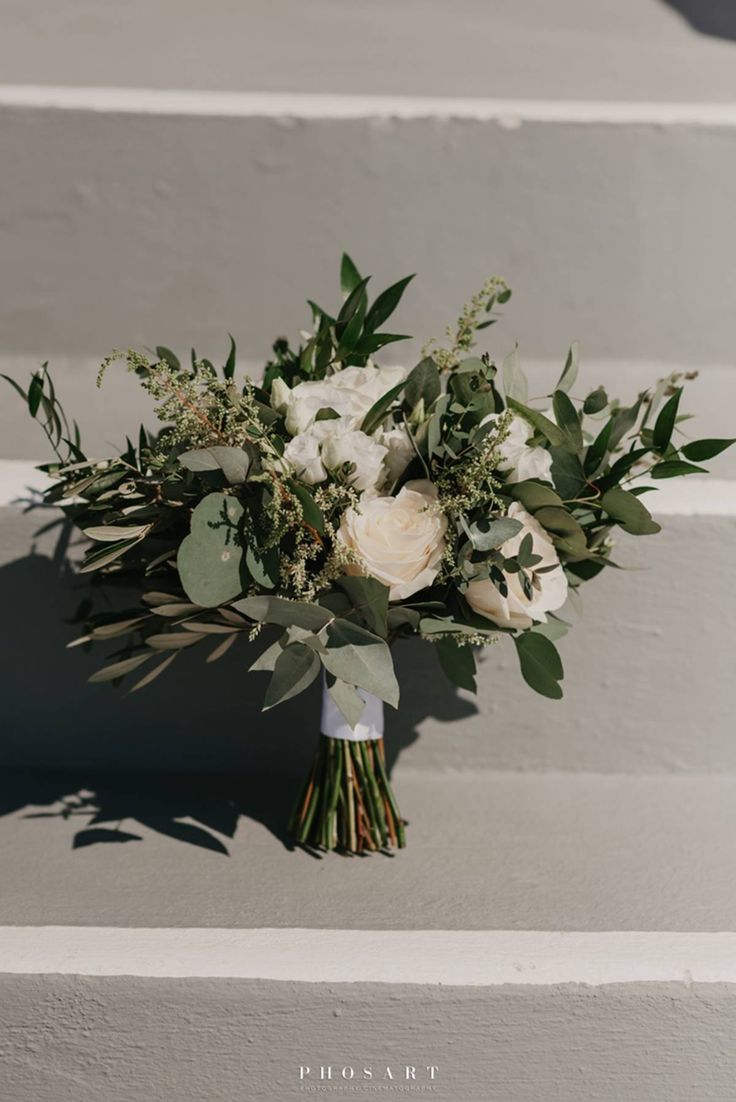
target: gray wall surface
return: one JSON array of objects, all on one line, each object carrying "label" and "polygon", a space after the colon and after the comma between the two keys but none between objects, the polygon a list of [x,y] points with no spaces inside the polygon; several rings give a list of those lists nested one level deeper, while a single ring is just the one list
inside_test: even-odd
[{"label": "gray wall surface", "polygon": [[151,1102],[268,1102],[304,1098],[298,1079],[300,1065],[429,1065],[439,1066],[437,1090],[425,1096],[439,1102],[590,1102],[592,1098],[607,1102],[722,1102],[731,1096],[736,1067],[736,1000],[729,985],[633,984],[589,988],[564,985],[550,988],[434,988],[373,984],[314,985],[270,982],[0,976],[0,1026],[5,1090],[9,1098],[47,1102],[123,1102],[145,1098]]}]

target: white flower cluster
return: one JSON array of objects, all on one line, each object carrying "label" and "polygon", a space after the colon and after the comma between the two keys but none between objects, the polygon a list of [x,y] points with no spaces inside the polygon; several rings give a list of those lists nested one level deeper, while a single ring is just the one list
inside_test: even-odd
[{"label": "white flower cluster", "polygon": [[[405,368],[367,366],[342,369],[324,380],[302,382],[291,388],[277,378],[270,393],[273,407],[283,414],[289,439],[283,458],[295,475],[310,486],[326,481],[331,474],[340,473],[361,495],[360,501],[344,513],[337,536],[354,554],[357,562],[346,567],[347,572],[368,574],[389,587],[390,601],[404,600],[435,582],[444,554],[448,521],[438,507],[437,489],[428,479],[406,483],[395,497],[387,492],[407,467],[415,452],[404,425],[380,428],[371,436],[360,428],[372,405],[406,377]],[[532,535],[534,554],[541,556],[542,573],[533,573],[532,597],[527,597],[516,573],[505,575],[509,593],[504,597],[489,579],[472,582],[466,596],[474,611],[498,626],[521,630],[546,619],[546,612],[559,609],[567,597],[567,581],[553,544],[544,529],[518,504],[511,504],[508,515],[521,521],[523,529],[500,549],[508,559],[517,552],[525,535]],[[499,469],[508,483],[529,479],[550,480],[551,456],[545,448],[528,445],[533,428],[520,416],[514,416],[498,450],[501,458]],[[500,415],[491,414],[481,424],[494,424]]]},{"label": "white flower cluster", "polygon": [[[273,383],[271,398],[273,407],[284,414],[286,428],[292,438],[286,447],[283,457],[299,478],[311,485],[325,481],[331,472],[347,470],[347,481],[359,491],[375,490],[397,479],[414,454],[411,443],[403,425],[381,430],[371,437],[360,430],[360,425],[373,404],[406,377],[404,367],[368,367],[348,367],[323,380],[301,382],[291,390],[279,379]],[[317,419],[322,411],[329,413],[325,419]]]}]

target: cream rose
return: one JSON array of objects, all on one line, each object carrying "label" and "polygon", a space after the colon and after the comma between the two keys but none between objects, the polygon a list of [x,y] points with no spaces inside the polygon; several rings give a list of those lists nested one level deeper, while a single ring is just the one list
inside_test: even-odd
[{"label": "cream rose", "polygon": [[388,449],[386,460],[386,465],[388,476],[391,482],[396,481],[405,470],[409,463],[415,456],[415,451],[405,425],[400,424],[378,434],[377,440]]},{"label": "cream rose", "polygon": [[[501,627],[523,629],[531,627],[533,623],[546,621],[546,613],[559,609],[566,602],[568,583],[553,544],[547,532],[519,503],[512,503],[508,510],[508,516],[521,522],[523,526],[519,532],[504,543],[500,549],[506,558],[514,557],[527,533],[532,535],[532,552],[542,558],[531,571],[534,583],[530,600],[524,592],[518,574],[504,574],[509,593],[505,598],[489,578],[471,582],[465,595],[472,609]],[[553,567],[549,572],[537,573],[542,567]]]},{"label": "cream rose", "polygon": [[444,550],[444,541],[447,524],[446,517],[436,510],[437,490],[429,480],[417,480],[406,484],[396,497],[365,497],[354,507],[349,508],[343,516],[338,534],[341,541],[357,555],[359,563],[349,565],[345,570],[352,574],[369,574],[389,587],[391,601],[402,600],[432,584],[437,575]]},{"label": "cream rose", "polygon": [[[322,449],[322,461],[328,471],[336,471],[348,463],[354,465],[354,470],[347,477],[347,481],[361,492],[375,488],[384,480],[385,474],[384,460],[388,454],[387,448],[358,429],[326,436]],[[327,421],[321,423],[329,426],[331,422]]]},{"label": "cream rose", "polygon": [[303,433],[312,425],[320,409],[329,408],[352,421],[351,427],[358,429],[365,415],[378,399],[404,379],[407,370],[402,367],[378,367],[368,365],[364,367],[354,366],[338,371],[323,380],[309,380],[299,383],[291,390],[283,384],[276,387],[276,393],[272,392],[272,403],[277,410],[284,412],[287,431],[292,435]]},{"label": "cream rose", "polygon": [[293,437],[286,446],[283,457],[297,476],[308,485],[324,481],[330,471],[337,471],[347,463],[352,464],[354,469],[347,476],[347,481],[361,492],[375,488],[385,481],[385,461],[389,449],[366,434],[350,427],[352,421],[348,418],[332,419],[317,421],[305,431]]},{"label": "cream rose", "polygon": [[[550,453],[544,448],[536,446],[529,446],[527,442],[533,431],[531,426],[523,417],[515,415],[510,422],[507,435],[498,448],[501,459],[499,469],[506,472],[506,482],[513,483],[533,479],[550,482],[552,459]],[[488,424],[495,424],[501,415],[497,414],[489,414],[481,423],[481,427]]]}]

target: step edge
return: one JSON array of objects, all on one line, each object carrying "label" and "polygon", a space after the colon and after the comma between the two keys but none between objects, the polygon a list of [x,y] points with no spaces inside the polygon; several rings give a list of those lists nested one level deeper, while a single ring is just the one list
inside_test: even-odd
[{"label": "step edge", "polygon": [[635,983],[736,984],[736,932],[691,933],[640,931],[578,932],[511,930],[349,930],[286,928],[225,929],[219,928],[137,928],[62,926],[0,926],[0,974],[33,975],[133,976],[166,979],[212,978],[317,983],[372,983],[438,986],[493,987],[506,984],[544,986],[572,984],[595,986]]},{"label": "step edge", "polygon": [[581,124],[681,125],[736,128],[736,102],[706,102],[534,99],[515,99],[326,93],[258,92],[62,85],[0,84],[0,108],[165,116],[316,119],[323,120],[392,119],[406,120],[459,119],[495,123],[512,130],[526,122]]}]

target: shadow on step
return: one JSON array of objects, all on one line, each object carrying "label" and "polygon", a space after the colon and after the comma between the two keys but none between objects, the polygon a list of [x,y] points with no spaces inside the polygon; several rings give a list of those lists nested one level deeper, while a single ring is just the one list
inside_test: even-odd
[{"label": "shadow on step", "polygon": [[704,34],[727,39],[736,39],[736,6],[733,0],[664,0],[667,4],[681,14],[694,29]]},{"label": "shadow on step", "polygon": [[141,827],[182,842],[227,855],[227,840],[234,837],[241,815],[259,821],[289,849],[292,845],[285,828],[298,787],[294,778],[258,778],[100,772],[90,769],[70,770],[0,770],[0,816],[19,813],[31,829],[33,820],[55,818],[62,822],[71,822],[78,827],[73,836],[72,848],[78,849],[97,844],[115,844],[142,841]]},{"label": "shadow on step", "polygon": [[[86,684],[90,674],[104,663],[105,649],[65,649],[80,631],[73,621],[76,607],[89,592],[88,583],[71,572],[62,553],[48,555],[35,551],[0,567],[0,602],[7,637],[11,640],[0,671],[0,767],[28,770],[17,789],[12,780],[1,797],[6,813],[29,804],[56,805],[44,815],[79,816],[82,823],[74,845],[135,840],[134,820],[179,840],[226,852],[216,833],[232,838],[240,814],[257,819],[282,840],[291,804],[308,769],[318,736],[320,689],[316,682],[308,692],[264,714],[260,709],[268,675],[247,673],[257,651],[247,643],[234,647],[221,661],[206,665],[203,655],[185,651],[153,685],[130,696],[123,687]],[[386,746],[389,769],[418,736],[423,719],[432,715],[449,725],[476,712],[475,704],[459,697],[443,676],[427,644],[406,643],[396,649],[403,701],[399,713],[387,708]],[[279,778],[267,793],[258,777]],[[29,536],[39,527],[35,518],[23,518],[30,523]]]}]

